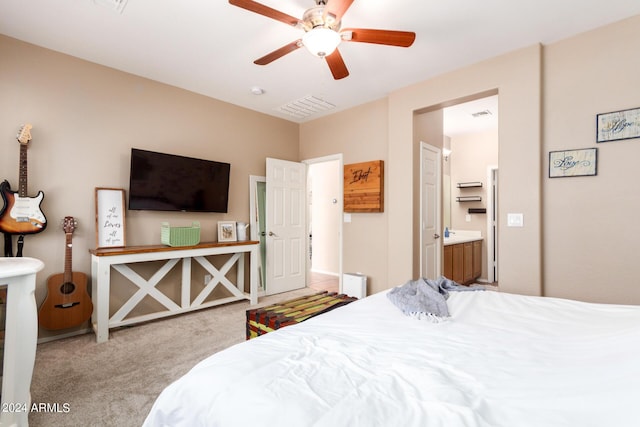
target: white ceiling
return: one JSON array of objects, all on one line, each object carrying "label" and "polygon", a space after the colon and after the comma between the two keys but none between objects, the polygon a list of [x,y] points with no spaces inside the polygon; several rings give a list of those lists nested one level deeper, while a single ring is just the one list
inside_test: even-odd
[{"label": "white ceiling", "polygon": [[[369,28],[414,31],[418,36],[410,49],[357,43],[342,43],[340,50],[350,73],[349,77],[335,82],[323,59],[314,57],[303,49],[299,49],[265,66],[253,65],[254,60],[301,37],[301,31],[274,20],[231,5],[225,0],[129,0],[121,13],[87,0],[1,0],[0,5],[0,33],[31,43],[288,120],[302,122],[387,96],[392,91],[466,65],[510,51],[537,43],[547,44],[602,25],[640,14],[640,0],[539,0],[535,1],[487,0],[481,2],[474,0],[356,0],[343,17],[342,27]],[[334,109],[301,120],[277,111],[281,106],[307,96],[314,96],[335,105]],[[296,17],[315,4],[314,0],[261,0],[264,4]],[[259,96],[250,93],[253,86],[261,87],[265,93]]]},{"label": "white ceiling", "polygon": [[495,95],[463,103],[449,107],[443,109],[443,131],[444,135],[451,137],[469,133],[475,133],[498,129],[499,113],[498,104],[499,96]]}]

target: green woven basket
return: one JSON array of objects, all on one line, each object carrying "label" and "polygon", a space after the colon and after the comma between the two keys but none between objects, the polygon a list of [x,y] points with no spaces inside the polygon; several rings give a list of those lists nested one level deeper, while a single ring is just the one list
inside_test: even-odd
[{"label": "green woven basket", "polygon": [[163,222],[161,225],[161,243],[167,245],[174,247],[185,246],[190,246],[197,245],[200,241],[200,222],[194,221],[191,227],[170,227],[169,222]]}]

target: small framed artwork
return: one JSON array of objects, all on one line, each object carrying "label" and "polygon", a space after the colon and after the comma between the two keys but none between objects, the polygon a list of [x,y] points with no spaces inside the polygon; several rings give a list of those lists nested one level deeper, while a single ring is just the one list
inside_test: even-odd
[{"label": "small framed artwork", "polygon": [[125,210],[125,190],[114,188],[95,188],[96,235],[96,242],[97,248],[120,247],[126,246],[125,233],[126,235]]},{"label": "small framed artwork", "polygon": [[588,149],[567,150],[559,151],[553,151],[549,153],[549,178],[584,176],[595,176],[597,173],[597,148],[590,148]]},{"label": "small framed artwork", "polygon": [[236,221],[218,221],[218,242],[237,242],[236,225]]},{"label": "small framed artwork", "polygon": [[636,108],[607,113],[598,114],[596,119],[597,123],[597,143],[626,139],[640,138],[640,108]]}]

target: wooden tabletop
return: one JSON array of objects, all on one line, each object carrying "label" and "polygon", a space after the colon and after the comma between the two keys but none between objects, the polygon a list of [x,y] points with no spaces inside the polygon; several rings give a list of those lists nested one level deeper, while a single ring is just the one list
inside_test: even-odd
[{"label": "wooden tabletop", "polygon": [[205,248],[226,247],[258,244],[258,241],[241,241],[239,242],[202,242],[196,245],[184,246],[178,246],[174,247],[166,245],[149,245],[135,246],[117,247],[90,249],[89,251],[92,255],[99,256],[109,256],[144,253],[173,251],[178,250],[200,249]]}]

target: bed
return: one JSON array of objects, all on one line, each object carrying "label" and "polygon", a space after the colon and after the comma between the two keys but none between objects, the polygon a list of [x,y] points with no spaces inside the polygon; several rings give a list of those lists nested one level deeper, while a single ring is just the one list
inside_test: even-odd
[{"label": "bed", "polygon": [[229,348],[202,361],[183,377],[166,388],[157,399],[145,422],[144,426],[327,426],[331,427],[348,426],[503,426],[507,427],[546,426],[640,426],[640,307],[586,303],[555,298],[524,296],[492,291],[451,292],[447,301],[450,317],[439,323],[406,316],[390,301],[385,292],[373,295],[299,324],[287,327]]}]

